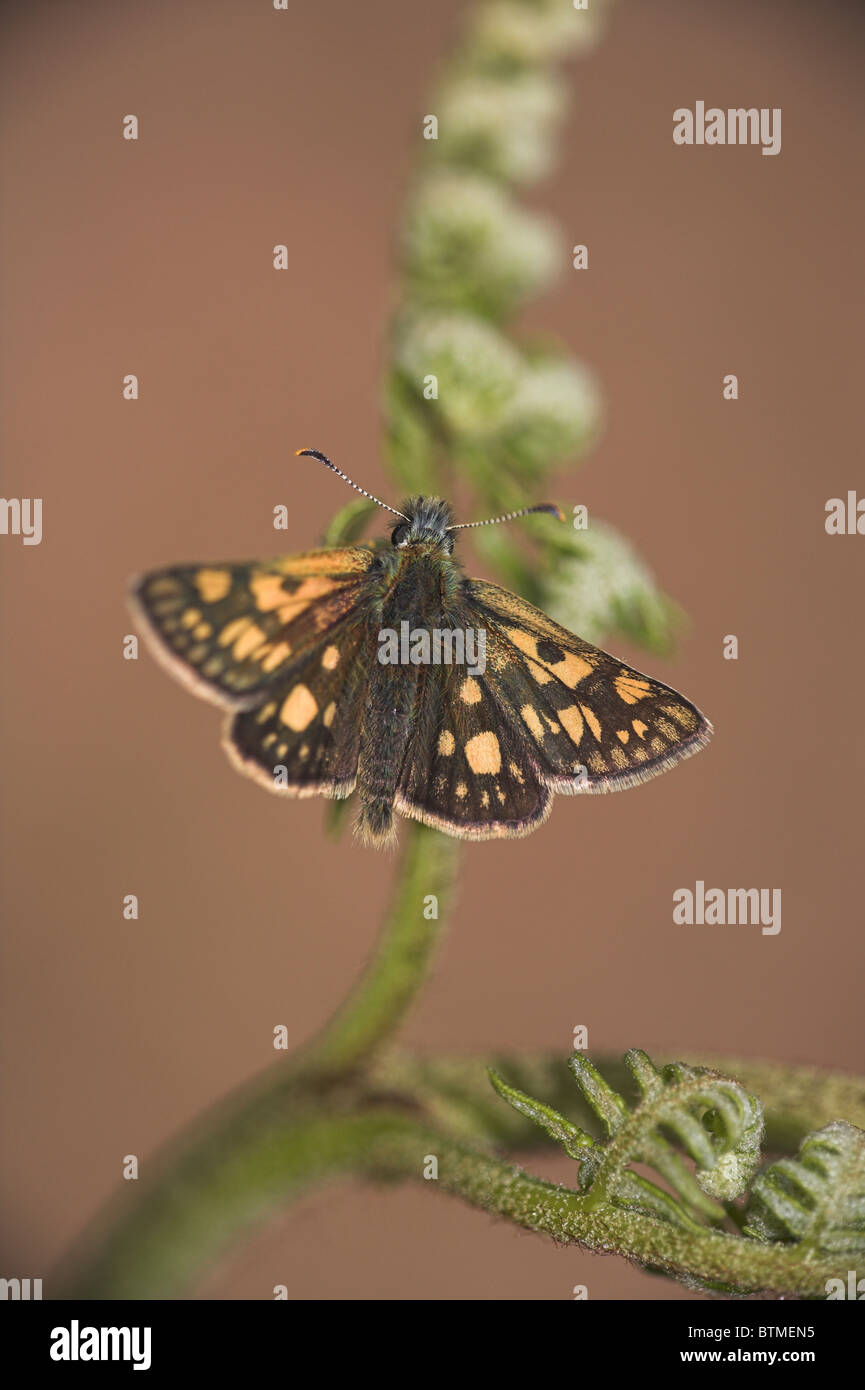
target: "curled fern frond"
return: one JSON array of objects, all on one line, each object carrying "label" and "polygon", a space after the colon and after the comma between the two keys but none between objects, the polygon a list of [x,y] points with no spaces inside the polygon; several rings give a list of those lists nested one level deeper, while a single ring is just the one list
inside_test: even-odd
[{"label": "curled fern frond", "polygon": [[566,627],[576,628],[588,640],[599,644],[613,632],[661,656],[670,653],[684,625],[682,612],[662,591],[651,573],[626,540],[614,528],[593,518],[587,529],[576,531],[569,527],[551,528],[543,552],[555,557],[543,573],[543,607]]},{"label": "curled fern frond", "polygon": [[840,1119],[804,1137],[796,1157],[778,1160],[756,1179],[747,1209],[746,1234],[764,1241],[795,1243],[804,1257],[810,1254],[852,1256],[865,1254],[865,1132],[846,1121]]},{"label": "curled fern frond", "polygon": [[[709,1070],[676,1063],[657,1070],[645,1052],[633,1049],[624,1058],[641,1096],[633,1108],[608,1084],[589,1060],[575,1053],[569,1064],[585,1099],[606,1132],[606,1142],[595,1141],[557,1111],[512,1088],[491,1072],[491,1080],[502,1098],[541,1127],[580,1163],[578,1186],[591,1208],[606,1202],[685,1227],[724,1223],[728,1214],[725,1205],[745,1192],[759,1161],[763,1124],[761,1104],[736,1081]],[[636,1163],[651,1167],[668,1190],[633,1170]]]},{"label": "curled fern frond", "polygon": [[[551,470],[577,463],[597,436],[602,415],[600,390],[592,375],[560,349],[536,350],[509,322],[522,303],[568,272],[572,252],[554,222],[519,201],[520,188],[545,175],[553,159],[571,84],[558,72],[562,58],[591,48],[603,26],[603,4],[596,0],[590,12],[553,0],[487,0],[470,11],[468,26],[429,105],[399,244],[401,291],[393,318],[385,400],[388,468],[406,492],[451,496],[456,489],[470,494],[470,510],[479,517],[515,510],[548,495]],[[494,575],[536,603],[544,599],[539,580],[556,557],[531,544],[532,531],[525,529],[496,543],[474,535],[478,548],[493,553]]]},{"label": "curled fern frond", "polygon": [[697,1164],[696,1179],[703,1191],[722,1201],[730,1201],[744,1193],[759,1163],[764,1125],[761,1103],[737,1082],[708,1069],[673,1063],[658,1071],[644,1052],[633,1049],[624,1057],[641,1091],[642,1099],[634,1114],[643,1133],[660,1128],[673,1134],[680,1145]]},{"label": "curled fern frond", "polygon": [[565,252],[557,228],[541,215],[521,208],[497,185],[473,173],[439,172],[423,181],[410,208],[403,235],[403,257],[408,290],[418,304],[469,311],[495,320],[514,310],[523,299],[544,289],[560,267]]}]

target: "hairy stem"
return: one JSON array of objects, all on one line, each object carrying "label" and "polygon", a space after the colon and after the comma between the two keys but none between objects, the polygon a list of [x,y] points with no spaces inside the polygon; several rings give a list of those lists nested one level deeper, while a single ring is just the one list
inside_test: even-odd
[{"label": "hairy stem", "polygon": [[320,1034],[301,1055],[301,1062],[322,1071],[347,1072],[361,1065],[394,1034],[428,975],[432,952],[442,932],[456,874],[458,842],[413,821],[405,826],[405,841],[386,921],[372,960],[347,999]]},{"label": "hairy stem", "polygon": [[823,1297],[827,1279],[839,1276],[838,1258],[802,1259],[795,1247],[743,1239],[712,1230],[681,1229],[609,1203],[594,1207],[579,1193],[531,1176],[504,1160],[479,1151],[428,1124],[427,1120],[369,1098],[356,1109],[324,1115],[313,1107],[288,1115],[279,1108],[244,1125],[233,1123],[192,1150],[142,1196],[131,1213],[116,1221],[95,1255],[58,1289],[62,1295],[89,1299],[173,1297],[185,1291],[199,1269],[226,1248],[230,1241],[312,1186],[350,1174],[381,1180],[423,1180],[430,1156],[437,1160],[437,1187],[528,1230],[604,1253],[617,1253],[673,1275],[742,1290],[755,1289],[802,1297]]},{"label": "hairy stem", "polygon": [[[286,1077],[285,1067],[271,1069],[272,1083],[251,1098],[247,1090],[206,1116],[182,1148],[153,1163],[153,1174],[134,1194],[129,1183],[47,1287],[48,1296],[91,1298],[167,1298],[186,1292],[200,1269],[232,1243],[314,1185],[351,1174],[386,1179],[422,1178],[427,1154],[438,1158],[438,1187],[528,1229],[592,1249],[624,1254],[676,1275],[803,1296],[819,1296],[837,1270],[800,1260],[792,1248],[742,1240],[715,1232],[686,1233],[640,1215],[608,1206],[592,1212],[579,1194],[536,1179],[480,1148],[488,1144],[513,1153],[549,1146],[545,1135],[494,1096],[479,1058],[418,1059],[402,1056],[380,1060],[368,1078],[346,1083],[314,1073]],[[865,1121],[865,1082],[858,1078],[775,1064],[726,1061],[723,1069],[749,1084],[756,1068],[770,1117],[769,1144],[774,1147],[840,1116],[860,1125]],[[561,1057],[497,1058],[495,1064],[521,1085],[544,1094],[579,1123],[594,1128]],[[611,1081],[624,1084],[622,1063],[608,1059],[600,1064]],[[773,1119],[790,1096],[795,1098],[794,1122]]]}]

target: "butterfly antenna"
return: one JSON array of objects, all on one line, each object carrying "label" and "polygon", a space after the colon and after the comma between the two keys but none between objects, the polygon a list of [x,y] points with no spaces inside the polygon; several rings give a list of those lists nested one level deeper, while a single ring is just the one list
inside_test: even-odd
[{"label": "butterfly antenna", "polygon": [[299,449],[294,456],[309,456],[315,458],[336,474],[358,492],[381,507],[399,516],[406,521],[410,519],[399,511],[356,484],[321,452],[314,449]]},{"label": "butterfly antenna", "polygon": [[564,522],[566,518],[561,508],[554,504],[540,504],[506,514],[498,517],[485,520],[453,525],[447,528],[449,530],[470,528],[501,523],[532,514],[542,513],[554,516],[559,520]]}]

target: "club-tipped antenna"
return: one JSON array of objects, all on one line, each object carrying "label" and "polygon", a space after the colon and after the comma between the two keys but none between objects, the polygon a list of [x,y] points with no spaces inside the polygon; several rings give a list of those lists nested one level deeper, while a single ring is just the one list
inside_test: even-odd
[{"label": "club-tipped antenna", "polygon": [[561,521],[565,521],[565,516],[560,507],[554,504],[539,504],[500,516],[482,521],[476,521],[469,523],[461,523],[450,526],[447,530],[464,529],[507,522],[527,515],[541,513],[552,515]]},{"label": "club-tipped antenna", "polygon": [[399,511],[356,484],[321,452],[314,449],[301,449],[296,451],[296,456],[309,456],[317,459],[357,491],[365,497],[408,522],[409,518]]}]

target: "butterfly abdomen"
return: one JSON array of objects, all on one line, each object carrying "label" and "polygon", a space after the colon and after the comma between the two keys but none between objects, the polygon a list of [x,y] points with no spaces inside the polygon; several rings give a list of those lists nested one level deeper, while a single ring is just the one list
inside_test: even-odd
[{"label": "butterfly abdomen", "polygon": [[381,665],[376,661],[372,670],[362,728],[358,766],[358,787],[361,803],[358,831],[362,838],[376,844],[383,844],[394,837],[393,804],[406,750],[410,742],[416,701],[418,667]]},{"label": "butterfly abdomen", "polygon": [[356,832],[364,844],[379,848],[395,844],[397,835],[393,806],[384,797],[368,802],[363,802],[356,826]]},{"label": "butterfly abdomen", "polygon": [[[357,830],[364,840],[378,845],[389,842],[395,835],[393,807],[407,754],[415,743],[421,687],[429,668],[411,659],[411,635],[442,627],[443,570],[435,556],[406,555],[390,577],[390,583],[379,608],[372,635],[376,651],[371,670],[360,747],[357,783],[361,804]],[[379,660],[387,654],[379,640],[380,634],[393,634],[391,641],[397,660]]]}]

